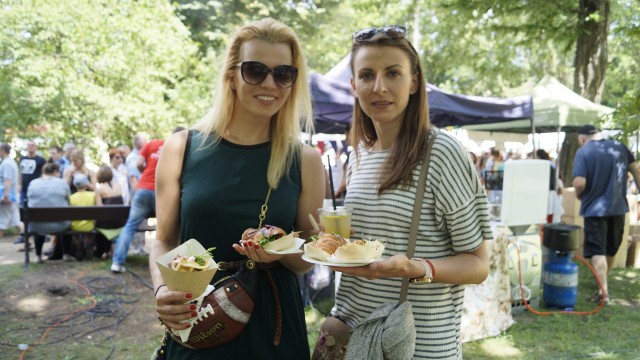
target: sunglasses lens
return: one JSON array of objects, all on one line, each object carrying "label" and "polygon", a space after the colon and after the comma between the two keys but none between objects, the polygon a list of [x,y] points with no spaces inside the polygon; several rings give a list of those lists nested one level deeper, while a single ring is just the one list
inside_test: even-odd
[{"label": "sunglasses lens", "polygon": [[259,62],[251,61],[243,62],[241,66],[241,74],[243,78],[246,82],[250,84],[255,85],[262,83],[270,72],[270,69],[265,65]]},{"label": "sunglasses lens", "polygon": [[279,86],[287,88],[292,86],[295,82],[297,78],[298,71],[295,67],[287,65],[279,65],[274,68],[273,71],[274,80]]},{"label": "sunglasses lens", "polygon": [[365,41],[371,38],[377,33],[378,29],[376,28],[366,28],[364,29],[358,30],[358,31],[354,33],[353,38],[354,40],[359,42],[361,41]]},{"label": "sunglasses lens", "polygon": [[395,25],[393,26],[387,26],[383,28],[368,28],[359,30],[353,34],[353,38],[355,42],[365,42],[374,37],[377,33],[382,32],[388,37],[395,40],[404,38],[407,33],[407,29],[402,26]]},{"label": "sunglasses lens", "polygon": [[401,26],[388,26],[383,29],[384,33],[388,36],[393,39],[400,39],[405,37],[407,32],[406,28],[405,28]]}]

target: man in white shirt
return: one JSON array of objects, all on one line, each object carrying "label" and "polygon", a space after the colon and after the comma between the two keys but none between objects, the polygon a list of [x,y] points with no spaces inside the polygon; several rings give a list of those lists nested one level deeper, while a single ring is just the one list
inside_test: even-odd
[{"label": "man in white shirt", "polygon": [[17,163],[10,157],[11,147],[3,142],[0,146],[0,158],[2,161],[0,164],[0,188],[2,188],[0,204],[0,237],[4,236],[4,233],[7,229],[14,228],[19,232],[20,220],[19,209],[16,195],[16,190],[18,183],[19,172]]}]

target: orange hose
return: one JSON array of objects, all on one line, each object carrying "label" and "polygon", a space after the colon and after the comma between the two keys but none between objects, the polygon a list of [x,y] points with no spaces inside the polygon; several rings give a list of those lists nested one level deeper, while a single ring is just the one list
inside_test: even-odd
[{"label": "orange hose", "polygon": [[27,349],[23,350],[20,357],[20,360],[24,360],[26,355],[27,351],[33,347],[37,346],[42,343],[52,329],[60,325],[68,320],[75,314],[79,312],[91,309],[96,307],[97,303],[96,299],[92,295],[90,289],[84,285],[78,282],[79,278],[80,278],[89,271],[97,266],[87,269],[82,272],[76,277],[70,280],[78,286],[84,289],[86,294],[85,298],[91,301],[93,303],[89,306],[81,307],[76,309],[54,324],[47,328],[43,334],[40,339],[33,344],[27,347]]},{"label": "orange hose", "polygon": [[[605,304],[603,295],[600,303],[594,310],[590,311],[568,311],[564,310],[556,311],[544,311],[544,312],[536,310],[530,306],[525,297],[524,294],[522,278],[521,265],[519,248],[516,242],[510,240],[509,242],[515,246],[518,260],[518,270],[520,290],[522,300],[525,307],[530,311],[535,314],[540,315],[550,315],[558,313],[561,314],[584,315],[589,315],[594,314],[600,311]],[[603,294],[604,293],[604,289],[600,279],[595,271],[591,265],[582,257],[575,255],[574,254],[574,258],[578,259],[583,263],[590,269],[594,276]]]}]

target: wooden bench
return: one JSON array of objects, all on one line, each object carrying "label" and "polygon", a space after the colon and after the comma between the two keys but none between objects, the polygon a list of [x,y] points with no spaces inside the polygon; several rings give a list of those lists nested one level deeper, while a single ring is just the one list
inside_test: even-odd
[{"label": "wooden bench", "polygon": [[[25,255],[24,269],[27,270],[29,266],[29,238],[37,233],[29,231],[29,222],[52,222],[63,221],[86,220],[117,221],[126,222],[129,216],[130,206],[120,205],[104,205],[102,206],[78,206],[56,207],[24,207],[20,208],[20,214],[21,220],[24,224],[24,231],[22,235],[24,237]],[[155,231],[155,226],[148,225],[148,221],[143,221],[137,231],[142,232]],[[83,234],[83,233],[67,230],[55,235],[66,235]],[[149,217],[155,217],[154,213]],[[94,229],[93,233],[98,232]]]}]

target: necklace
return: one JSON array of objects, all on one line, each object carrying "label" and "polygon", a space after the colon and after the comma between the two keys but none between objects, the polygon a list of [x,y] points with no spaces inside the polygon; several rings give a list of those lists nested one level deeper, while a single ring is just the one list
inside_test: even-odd
[{"label": "necklace", "polygon": [[227,128],[224,133],[225,135],[226,136],[232,139],[241,144],[258,144],[263,143],[269,140],[271,136],[268,136],[262,139],[260,139],[256,141],[247,141],[240,138],[230,133],[230,132]]}]

